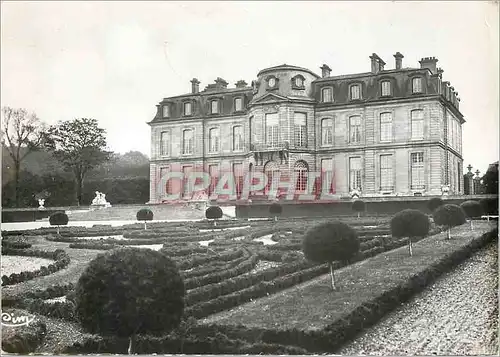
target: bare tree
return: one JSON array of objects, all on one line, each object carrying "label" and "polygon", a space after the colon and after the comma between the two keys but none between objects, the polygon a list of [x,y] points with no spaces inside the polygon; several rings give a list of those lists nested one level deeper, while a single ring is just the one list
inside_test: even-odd
[{"label": "bare tree", "polygon": [[32,152],[40,149],[44,137],[45,125],[34,113],[29,114],[26,110],[21,108],[17,109],[9,107],[2,107],[3,118],[2,129],[2,144],[8,152],[13,162],[14,167],[15,193],[15,205],[19,206],[19,190],[20,170],[22,161]]}]

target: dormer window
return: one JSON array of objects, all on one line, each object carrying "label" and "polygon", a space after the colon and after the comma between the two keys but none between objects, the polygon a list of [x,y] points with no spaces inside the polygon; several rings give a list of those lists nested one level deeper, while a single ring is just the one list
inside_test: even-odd
[{"label": "dormer window", "polygon": [[243,110],[243,99],[241,98],[235,98],[234,104],[235,112],[239,112]]},{"label": "dormer window", "polygon": [[322,89],[322,102],[333,102],[333,95],[332,88],[328,87]]},{"label": "dormer window", "polygon": [[188,116],[192,115],[192,103],[190,102],[185,102],[184,105],[184,116]]},{"label": "dormer window", "polygon": [[350,99],[353,100],[357,100],[361,99],[361,87],[359,84],[355,84],[350,86]]},{"label": "dormer window", "polygon": [[165,118],[169,118],[170,115],[169,106],[170,105],[166,104],[164,106],[163,104],[162,111],[162,117]]},{"label": "dormer window", "polygon": [[422,79],[421,77],[417,77],[412,79],[412,92],[415,93],[422,93]]},{"label": "dormer window", "polygon": [[292,88],[295,89],[304,89],[304,85],[305,79],[302,75],[298,75],[292,78]]},{"label": "dormer window", "polygon": [[391,83],[389,80],[385,80],[381,82],[381,96],[390,96],[391,94]]},{"label": "dormer window", "polygon": [[273,76],[269,76],[267,80],[268,84],[268,90],[276,89],[277,87],[278,81],[276,77]]},{"label": "dormer window", "polygon": [[219,100],[215,99],[210,101],[210,110],[211,114],[218,114],[219,112]]}]

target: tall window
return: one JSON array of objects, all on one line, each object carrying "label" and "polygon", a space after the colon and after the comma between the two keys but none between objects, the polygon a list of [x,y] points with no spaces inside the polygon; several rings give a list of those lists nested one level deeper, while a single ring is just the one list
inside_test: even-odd
[{"label": "tall window", "polygon": [[194,133],[192,129],[187,129],[183,131],[183,154],[193,154],[194,150]]},{"label": "tall window", "polygon": [[321,131],[322,145],[332,145],[333,143],[333,134],[334,130],[333,125],[333,119],[327,118],[329,119],[323,119],[321,122]]},{"label": "tall window", "polygon": [[265,166],[264,168],[264,172],[266,176],[267,180],[265,190],[266,193],[270,191],[270,190],[273,185],[277,187],[279,180],[280,176],[279,175],[279,168],[277,164],[273,161],[269,161]]},{"label": "tall window", "polygon": [[188,195],[193,193],[191,181],[190,183],[190,176],[192,171],[192,167],[190,166],[184,166],[182,167],[183,179],[183,193],[184,195]]},{"label": "tall window", "polygon": [[306,163],[302,161],[298,161],[295,165],[294,169],[297,179],[296,187],[296,191],[298,191],[302,192],[306,190],[307,186],[308,167]]},{"label": "tall window", "polygon": [[184,105],[184,115],[187,116],[192,115],[192,103],[190,102],[185,102]]},{"label": "tall window", "polygon": [[381,95],[384,96],[390,96],[391,94],[391,82],[389,81],[382,81],[381,84]]},{"label": "tall window", "polygon": [[388,112],[389,113],[381,113],[380,116],[380,141],[392,141],[392,113]]},{"label": "tall window", "polygon": [[279,120],[278,113],[269,113],[271,114],[266,114],[266,119],[265,117],[266,123],[266,142],[268,147],[274,148],[278,147],[279,143]]},{"label": "tall window", "polygon": [[160,154],[161,156],[165,156],[169,155],[169,132],[161,132],[160,147]]},{"label": "tall window", "polygon": [[219,129],[217,128],[211,128],[209,131],[209,150],[207,150],[211,153],[218,152],[219,150],[219,143],[220,139],[219,134]]},{"label": "tall window", "polygon": [[424,114],[423,110],[414,110],[412,111],[411,112],[411,139],[423,139],[424,137]]},{"label": "tall window", "polygon": [[233,128],[233,151],[239,151],[243,150],[243,133],[242,126],[236,126],[234,127]]},{"label": "tall window", "polygon": [[332,88],[323,88],[322,91],[322,102],[333,102],[333,99]]},{"label": "tall window", "polygon": [[294,115],[294,126],[295,146],[298,147],[306,147],[307,145],[307,126],[306,122],[307,120],[307,115],[304,113],[299,113],[295,112]]},{"label": "tall window", "polygon": [[357,85],[352,85],[350,88],[350,96],[351,100],[356,100],[361,98],[360,87],[360,85],[356,84]]},{"label": "tall window", "polygon": [[458,169],[457,167],[458,173],[457,171],[458,179],[458,192],[462,191],[461,190],[461,183],[462,177],[461,168],[461,164],[459,161],[458,165]]},{"label": "tall window", "polygon": [[209,185],[209,195],[210,195],[215,191],[219,178],[218,165],[209,165],[210,187]]},{"label": "tall window", "polygon": [[424,161],[423,152],[419,152],[415,153],[411,153],[411,189],[423,189],[425,184],[424,177]]},{"label": "tall window", "polygon": [[242,111],[243,107],[243,102],[242,98],[236,98],[235,101],[235,111]]},{"label": "tall window", "polygon": [[361,142],[361,117],[359,116],[353,116],[349,118],[349,128],[350,142],[353,143],[357,143]]},{"label": "tall window", "polygon": [[392,155],[380,155],[380,191],[393,191],[394,187],[393,182],[393,162]]},{"label": "tall window", "polygon": [[321,162],[322,177],[321,186],[322,184],[321,188],[322,190],[324,185],[325,186],[327,185],[323,183],[324,180],[328,184],[329,184],[326,188],[328,189],[327,193],[334,193],[335,191],[335,185],[333,181],[333,159],[322,159]]},{"label": "tall window", "polygon": [[163,118],[168,118],[169,116],[169,107],[168,105],[164,105],[162,108],[163,111],[162,115],[163,113]]},{"label": "tall window", "polygon": [[211,106],[211,114],[218,114],[219,112],[219,101],[217,100],[213,100],[210,102]]},{"label": "tall window", "polygon": [[362,171],[361,160],[360,156],[355,158],[350,158],[349,161],[349,191],[351,191],[355,189],[360,190],[362,190]]},{"label": "tall window", "polygon": [[233,166],[233,172],[234,180],[236,188],[235,192],[238,197],[240,196],[242,191],[243,185],[243,164],[241,163],[234,163]]},{"label": "tall window", "polygon": [[412,79],[412,92],[415,93],[421,93],[422,91],[422,78],[418,77]]}]

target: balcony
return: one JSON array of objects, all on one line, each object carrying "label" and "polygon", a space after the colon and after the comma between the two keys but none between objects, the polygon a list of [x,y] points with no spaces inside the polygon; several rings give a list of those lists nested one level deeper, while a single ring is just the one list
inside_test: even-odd
[{"label": "balcony", "polygon": [[274,145],[263,143],[254,144],[250,144],[250,152],[253,153],[256,165],[262,165],[266,162],[270,160],[279,160],[281,164],[288,164],[289,154],[288,156],[289,143],[285,141],[283,144]]}]

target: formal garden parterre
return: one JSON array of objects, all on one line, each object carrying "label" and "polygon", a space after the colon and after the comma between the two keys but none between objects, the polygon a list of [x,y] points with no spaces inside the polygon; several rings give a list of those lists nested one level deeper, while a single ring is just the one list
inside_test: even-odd
[{"label": "formal garden parterre", "polygon": [[[28,338],[25,347],[11,341],[21,339],[10,330],[2,344],[6,352],[89,353],[171,353],[300,354],[333,352],[363,329],[370,325],[476,250],[496,239],[495,223],[477,220],[472,227],[449,212],[439,215],[440,204],[435,210],[433,223],[426,214],[408,211],[392,217],[344,217],[340,223],[335,219],[288,219],[279,217],[279,209],[273,207],[268,221],[221,220],[217,211],[207,212],[207,220],[199,222],[155,222],[151,214],[142,212],[144,222],[117,227],[103,226],[87,228],[61,226],[30,231],[3,232],[2,253],[23,256],[44,256],[55,260],[55,268],[26,272],[22,277],[3,276],[2,309],[29,313],[46,326],[41,339]],[[182,306],[166,308],[163,319],[136,320],[160,296],[164,299],[168,286],[155,287],[158,282],[139,289],[134,286],[143,281],[157,282],[155,276],[166,269],[142,263],[146,261],[163,261],[161,256],[172,262],[174,269],[170,275],[178,273],[184,289],[176,299],[182,299]],[[127,311],[123,325],[140,327],[122,330],[109,325],[112,317],[95,321],[95,316],[106,316],[97,304],[92,312],[86,295],[102,296],[111,283],[96,289],[96,284],[83,283],[85,275],[90,279],[114,281],[117,275],[120,283],[111,290],[127,297],[115,303],[114,313],[121,317]],[[129,257],[131,270],[118,269],[115,263],[89,270],[96,261],[108,259],[113,255]],[[477,217],[461,207],[458,211],[470,220]],[[170,315],[180,316],[170,324],[165,323]],[[307,237],[318,236],[314,243],[307,243]],[[103,301],[102,306],[110,306],[111,301]],[[411,226],[412,219],[420,224]],[[332,248],[324,249],[330,243]]]}]

